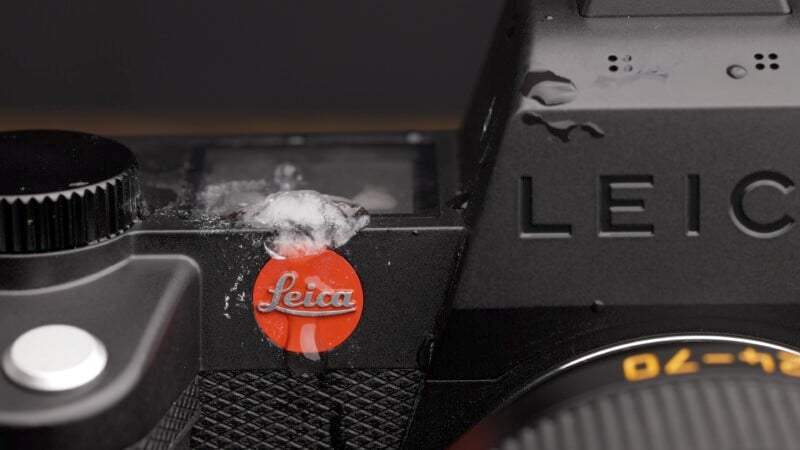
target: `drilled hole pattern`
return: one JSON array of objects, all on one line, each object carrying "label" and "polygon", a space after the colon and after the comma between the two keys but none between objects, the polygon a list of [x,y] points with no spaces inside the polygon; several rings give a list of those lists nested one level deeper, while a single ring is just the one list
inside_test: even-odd
[{"label": "drilled hole pattern", "polygon": [[628,63],[632,61],[632,55],[621,55],[611,54],[607,56],[607,60],[612,63],[607,69],[611,72],[617,72],[621,70],[625,72],[630,72],[633,70],[633,66],[629,64],[624,64],[620,66],[617,62]]},{"label": "drilled hole pattern", "polygon": [[[761,53],[754,54],[754,58],[757,62],[754,67],[758,70],[764,70],[768,68],[772,70],[778,70],[781,66],[776,62],[779,58],[779,55],[776,53],[771,53],[767,54]],[[770,61],[768,65],[766,61]]]}]

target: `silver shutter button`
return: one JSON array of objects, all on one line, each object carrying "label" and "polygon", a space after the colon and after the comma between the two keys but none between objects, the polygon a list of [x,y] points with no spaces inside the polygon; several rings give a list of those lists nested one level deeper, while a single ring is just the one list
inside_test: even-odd
[{"label": "silver shutter button", "polygon": [[24,387],[41,391],[60,391],[79,387],[95,379],[103,370],[107,361],[107,353],[103,344],[91,334],[80,328],[68,325],[46,325],[29,330],[18,337],[3,356],[2,365],[4,371],[11,380]]}]

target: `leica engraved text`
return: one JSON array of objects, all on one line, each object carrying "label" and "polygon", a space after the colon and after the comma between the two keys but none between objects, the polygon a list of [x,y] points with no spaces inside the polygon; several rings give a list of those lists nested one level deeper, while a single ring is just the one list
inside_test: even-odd
[{"label": "leica engraved text", "polygon": [[[355,312],[356,308],[352,298],[353,291],[349,290],[340,290],[315,292],[317,288],[313,283],[307,283],[305,293],[298,290],[292,290],[296,283],[296,274],[289,272],[281,275],[276,284],[275,289],[268,290],[273,296],[269,303],[264,302],[258,303],[257,310],[262,313],[277,311],[292,315],[308,317],[320,317],[340,315]],[[296,309],[301,306],[305,308],[320,308],[314,310]]]}]

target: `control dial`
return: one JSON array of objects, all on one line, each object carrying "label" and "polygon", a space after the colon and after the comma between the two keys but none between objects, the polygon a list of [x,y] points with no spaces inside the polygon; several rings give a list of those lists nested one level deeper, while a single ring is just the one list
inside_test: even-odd
[{"label": "control dial", "polygon": [[120,143],[100,137],[83,133],[59,131],[16,131],[0,133],[0,253],[26,253],[45,252],[75,248],[99,242],[122,233],[137,220],[139,213],[139,196],[136,159],[131,151]]}]

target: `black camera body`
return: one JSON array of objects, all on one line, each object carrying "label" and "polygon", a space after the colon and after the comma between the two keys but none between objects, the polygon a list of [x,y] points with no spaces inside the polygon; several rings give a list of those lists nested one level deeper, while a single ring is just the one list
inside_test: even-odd
[{"label": "black camera body", "polygon": [[[787,398],[797,394],[796,348],[800,348],[800,269],[792,262],[800,247],[794,224],[800,214],[794,186],[800,179],[795,147],[800,140],[800,92],[797,88],[800,32],[796,2],[673,3],[550,0],[543,2],[509,2],[503,14],[462,131],[320,135],[119,138],[117,142],[85,135],[54,132],[7,132],[0,143],[0,171],[21,174],[0,191],[0,346],[6,353],[0,385],[0,448],[443,448],[497,448],[527,425],[540,437],[547,434],[532,424],[556,410],[562,399],[621,385],[656,386],[718,377],[731,384],[728,411],[747,411],[736,395],[738,376],[779,383]],[[296,277],[275,279],[266,290],[259,281],[276,256],[268,244],[275,230],[241,223],[239,209],[287,187],[361,200],[370,214],[370,224],[334,250],[358,276],[358,319],[318,351],[296,350],[275,323],[259,319],[296,305],[314,311],[340,307],[344,318],[354,303],[314,294],[316,286],[306,285],[307,301],[290,297]],[[84,383],[62,389],[20,380],[10,347],[25,332],[50,323],[82,328],[104,344],[104,366]],[[71,152],[72,157],[23,169],[12,156],[38,150]],[[594,372],[564,388],[570,369],[589,367],[604,360],[603,377]],[[565,433],[549,443],[556,448],[588,448]],[[597,448],[637,448],[633,437],[616,446],[608,434]],[[681,428],[665,418],[663,428],[648,428],[649,437]],[[708,424],[709,429],[722,429],[737,417]],[[763,411],[786,412],[771,402]],[[755,433],[772,434],[764,424]],[[790,442],[791,431],[776,442]]]}]

